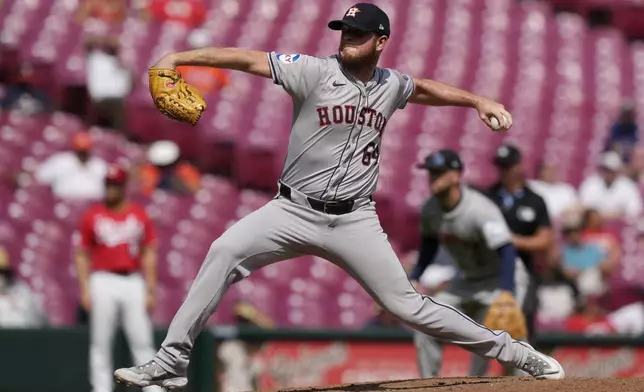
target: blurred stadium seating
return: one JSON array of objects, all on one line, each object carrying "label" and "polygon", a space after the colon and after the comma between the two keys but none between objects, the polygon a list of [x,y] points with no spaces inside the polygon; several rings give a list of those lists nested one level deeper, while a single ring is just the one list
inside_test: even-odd
[{"label": "blurred stadium seating", "polygon": [[[516,123],[509,136],[490,134],[471,110],[411,106],[397,113],[389,123],[384,140],[380,181],[376,197],[383,226],[400,251],[412,250],[417,242],[418,207],[429,192],[424,173],[414,169],[414,164],[432,149],[448,146],[462,151],[468,182],[487,185],[494,180],[490,156],[502,140],[516,142],[532,169],[544,156],[562,168],[562,178],[576,186],[592,171],[611,123],[624,97],[633,97],[640,108],[644,103],[644,43],[627,44],[619,28],[590,29],[580,13],[554,13],[547,3],[509,0],[384,0],[379,2],[392,18],[393,38],[382,60],[383,65],[450,83],[508,102]],[[166,52],[185,49],[190,31],[175,22],[143,21],[130,17],[117,32],[123,42],[123,56],[139,77],[127,105],[128,126],[141,142],[167,138],[177,141],[186,157],[195,159],[204,170],[233,177],[204,176],[204,188],[192,199],[156,194],[144,203],[159,226],[161,238],[160,277],[162,285],[155,321],[161,324],[170,322],[212,241],[236,220],[269,200],[277,179],[286,149],[290,126],[290,100],[270,81],[238,73],[231,74],[230,87],[206,97],[210,106],[197,128],[186,127],[159,115],[149,99],[146,67]],[[77,295],[70,253],[71,236],[80,206],[53,198],[49,190],[26,181],[17,192],[0,186],[0,245],[6,246],[12,260],[21,260],[20,272],[42,295],[55,325],[74,323]],[[357,284],[335,266],[310,256],[266,268],[234,287],[211,322],[232,322],[231,306],[236,299],[250,299],[284,326],[357,327],[371,317],[371,300]],[[309,53],[317,56],[335,53],[337,37],[326,29],[326,20],[352,3],[348,0],[208,0],[209,10],[204,29],[213,45]],[[38,65],[38,83],[61,101],[69,86],[85,84],[82,38],[91,28],[70,23],[78,0],[5,0],[0,7],[2,68],[11,68],[13,60],[31,61]],[[70,136],[84,126],[76,116],[60,113],[36,118],[4,113],[0,119],[0,177],[21,169],[28,172],[51,153],[65,147]],[[644,285],[644,259],[635,252],[636,227],[617,225],[628,261],[613,281],[616,292]],[[144,155],[144,148],[110,132],[94,128],[97,154],[109,161],[136,162]],[[618,9],[627,0],[603,2]],[[549,1],[560,4],[591,3],[579,1]],[[41,23],[43,30],[26,28]],[[639,123],[644,123],[644,110],[640,111]]]},{"label": "blurred stadium seating", "polygon": [[600,23],[608,23],[614,25],[618,28],[629,38],[644,38],[644,26],[641,22],[644,17],[644,9],[642,9],[643,2],[640,0],[548,0],[555,10],[561,11],[576,12],[583,16],[587,16],[597,20]]}]

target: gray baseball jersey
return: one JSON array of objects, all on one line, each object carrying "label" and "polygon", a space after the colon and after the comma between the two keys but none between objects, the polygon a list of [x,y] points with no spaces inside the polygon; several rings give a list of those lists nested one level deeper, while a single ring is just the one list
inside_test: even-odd
[{"label": "gray baseball jersey", "polygon": [[403,109],[414,89],[413,79],[394,70],[377,68],[371,80],[365,84],[354,78],[341,67],[337,55],[320,58],[298,54],[277,54],[273,52],[268,54],[273,80],[292,96],[293,102],[293,121],[288,150],[281,178],[284,183],[312,197],[324,200],[337,200],[367,197],[375,191],[378,181],[380,144],[388,121],[396,109]]},{"label": "gray baseball jersey", "polygon": [[462,187],[462,200],[453,210],[446,212],[442,210],[439,200],[433,196],[424,205],[421,211],[421,231],[423,235],[435,237],[447,250],[462,273],[463,279],[479,279],[488,277],[499,276],[500,262],[497,249],[511,242],[511,233],[502,214],[497,205],[480,192],[468,187]]}]

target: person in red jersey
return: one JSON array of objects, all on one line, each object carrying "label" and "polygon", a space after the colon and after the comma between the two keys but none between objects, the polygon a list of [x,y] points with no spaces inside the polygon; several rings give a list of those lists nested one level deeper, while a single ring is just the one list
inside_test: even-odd
[{"label": "person in red jersey", "polygon": [[154,358],[153,332],[149,313],[155,305],[156,275],[156,231],[143,206],[127,200],[125,193],[128,175],[124,169],[116,165],[109,165],[105,180],[105,195],[103,201],[90,206],[81,217],[79,227],[75,235],[77,276],[80,288],[80,299],[82,307],[89,313],[90,333],[90,381],[93,392],[111,392],[113,388],[112,371],[112,347],[114,334],[120,320],[129,343],[133,359],[137,362],[144,362]]}]

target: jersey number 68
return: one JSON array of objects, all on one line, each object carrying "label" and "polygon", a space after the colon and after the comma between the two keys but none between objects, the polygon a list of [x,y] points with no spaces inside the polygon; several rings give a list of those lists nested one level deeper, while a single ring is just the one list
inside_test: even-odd
[{"label": "jersey number 68", "polygon": [[379,144],[374,142],[370,142],[363,150],[363,154],[362,161],[363,165],[367,166],[371,164],[373,159],[374,162],[378,162],[379,156]]}]

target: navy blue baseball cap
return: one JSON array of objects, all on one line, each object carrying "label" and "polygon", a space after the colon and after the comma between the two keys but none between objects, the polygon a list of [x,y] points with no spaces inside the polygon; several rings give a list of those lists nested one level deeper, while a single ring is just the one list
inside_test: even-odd
[{"label": "navy blue baseball cap", "polygon": [[423,162],[417,165],[417,167],[428,170],[441,172],[450,170],[461,171],[463,170],[463,164],[458,153],[456,151],[449,149],[442,149],[428,155]]},{"label": "navy blue baseball cap", "polygon": [[389,37],[390,35],[390,22],[388,16],[382,9],[375,5],[370,3],[358,3],[349,8],[345,13],[343,19],[330,21],[327,26],[333,30],[342,30],[344,25],[366,32],[372,32]]},{"label": "navy blue baseball cap", "polygon": [[506,168],[511,167],[521,162],[522,155],[519,149],[515,146],[511,144],[504,144],[497,148],[493,159],[493,163],[498,167],[502,168]]}]

